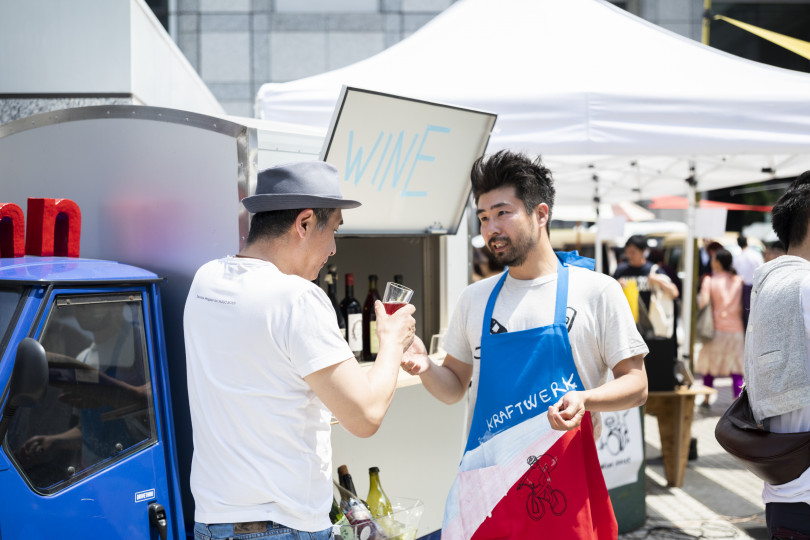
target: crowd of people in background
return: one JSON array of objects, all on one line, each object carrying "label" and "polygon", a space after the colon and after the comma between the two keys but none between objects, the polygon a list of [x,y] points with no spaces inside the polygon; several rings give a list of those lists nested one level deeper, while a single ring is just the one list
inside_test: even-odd
[{"label": "crowd of people in background", "polygon": [[[697,309],[711,303],[715,334],[715,338],[696,345],[695,373],[702,376],[704,386],[714,387],[715,377],[731,377],[733,397],[737,397],[743,384],[743,355],[745,334],[750,308],[750,299],[755,270],[763,264],[785,254],[785,245],[778,240],[750,246],[747,236],[738,235],[737,248],[732,255],[733,246],[726,246],[712,238],[703,238],[698,254]],[[620,282],[627,293],[628,282],[632,280],[634,289],[638,289],[638,304],[641,313],[637,315],[637,325],[651,349],[650,358],[659,350],[674,362],[677,355],[677,328],[668,343],[653,334],[648,318],[652,292],[657,288],[666,288],[667,295],[674,303],[675,321],[679,321],[683,294],[681,281],[676,270],[667,265],[664,252],[642,235],[633,235],[626,241],[623,258],[612,275]],[[709,397],[700,402],[702,407],[709,408]],[[634,303],[632,295],[628,295],[629,302]]]}]

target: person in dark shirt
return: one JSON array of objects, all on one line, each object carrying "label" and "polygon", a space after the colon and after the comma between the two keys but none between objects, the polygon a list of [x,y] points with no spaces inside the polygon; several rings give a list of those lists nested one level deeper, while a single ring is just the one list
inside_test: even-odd
[{"label": "person in dark shirt", "polygon": [[[619,264],[613,276],[625,288],[629,282],[634,281],[639,292],[639,302],[643,303],[644,313],[649,309],[653,287],[660,287],[668,298],[674,299],[679,297],[679,290],[666,273],[665,269],[658,265],[656,271],[653,272],[654,263],[648,260],[646,255],[647,241],[643,235],[633,235],[625,243],[625,253],[627,260]],[[645,337],[651,333],[651,329],[645,325],[642,317],[640,332]]]},{"label": "person in dark shirt", "polygon": [[[664,336],[657,336],[649,316],[651,299],[654,288],[664,292],[662,301],[670,300],[674,303],[679,295],[678,288],[667,275],[665,269],[646,259],[647,241],[643,235],[632,235],[625,244],[626,261],[619,264],[613,276],[626,289],[630,283],[635,283],[638,291],[637,327],[650,351],[645,360],[649,390],[672,390],[675,385],[674,367],[677,359],[676,323],[672,325],[672,334]],[[677,320],[674,304],[671,311]]]}]

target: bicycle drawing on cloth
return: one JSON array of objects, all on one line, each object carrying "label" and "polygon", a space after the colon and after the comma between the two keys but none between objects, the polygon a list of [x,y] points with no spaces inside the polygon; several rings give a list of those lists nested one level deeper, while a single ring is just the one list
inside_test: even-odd
[{"label": "bicycle drawing on cloth", "polygon": [[551,471],[557,467],[557,458],[547,454],[543,454],[539,456],[530,456],[527,460],[530,467],[526,473],[522,476],[517,485],[517,492],[524,488],[528,488],[529,492],[526,505],[528,514],[532,520],[539,521],[544,517],[546,510],[546,503],[554,516],[558,516],[565,512],[567,505],[566,498],[561,490],[552,488],[551,481]]}]

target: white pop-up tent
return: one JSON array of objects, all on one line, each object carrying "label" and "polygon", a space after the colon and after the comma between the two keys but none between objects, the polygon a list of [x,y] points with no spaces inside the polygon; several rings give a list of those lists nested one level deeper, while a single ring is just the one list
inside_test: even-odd
[{"label": "white pop-up tent", "polygon": [[[603,202],[646,199],[659,195],[688,195],[692,201],[694,192],[798,174],[810,168],[810,75],[776,68],[735,57],[663,29],[600,0],[459,0],[413,35],[373,57],[341,69],[287,83],[262,85],[256,100],[259,117],[327,129],[341,87],[345,85],[494,112],[499,114],[487,152],[507,148],[541,154],[556,178],[557,204],[592,204],[596,196]],[[691,304],[686,302],[684,316],[689,320]],[[685,264],[691,264],[693,254],[688,248]],[[686,219],[694,220],[694,207]]]},{"label": "white pop-up tent", "polygon": [[264,84],[256,97],[259,117],[326,129],[342,85],[356,87],[494,112],[499,116],[487,151],[508,147],[542,155],[557,179],[559,204],[591,203],[597,186],[603,202],[646,199],[658,195],[686,194],[692,164],[699,191],[794,175],[810,168],[810,76],[741,59],[675,34],[600,0],[460,0],[411,36],[375,56],[342,69],[291,82]]}]

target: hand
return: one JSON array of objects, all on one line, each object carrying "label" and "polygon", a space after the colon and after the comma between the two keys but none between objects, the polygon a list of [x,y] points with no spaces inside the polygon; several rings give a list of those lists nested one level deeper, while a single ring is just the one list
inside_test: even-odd
[{"label": "hand", "polygon": [[374,305],[377,319],[377,329],[378,337],[382,346],[383,341],[393,341],[400,345],[403,352],[407,350],[411,345],[415,336],[415,319],[411,316],[415,311],[415,307],[410,304],[405,305],[390,316],[386,313],[384,305],[380,300],[376,300]]},{"label": "hand", "polygon": [[401,364],[402,369],[411,375],[419,375],[427,371],[430,367],[431,363],[425,346],[421,339],[415,336],[412,344],[406,351],[403,357]]},{"label": "hand", "polygon": [[567,393],[556,403],[548,408],[548,419],[550,424],[553,429],[563,431],[569,431],[575,429],[580,425],[586,411],[583,397],[581,392],[573,391]]},{"label": "hand", "polygon": [[26,441],[23,446],[22,449],[26,457],[32,458],[36,456],[46,455],[49,454],[53,446],[54,440],[54,436],[36,435]]}]

